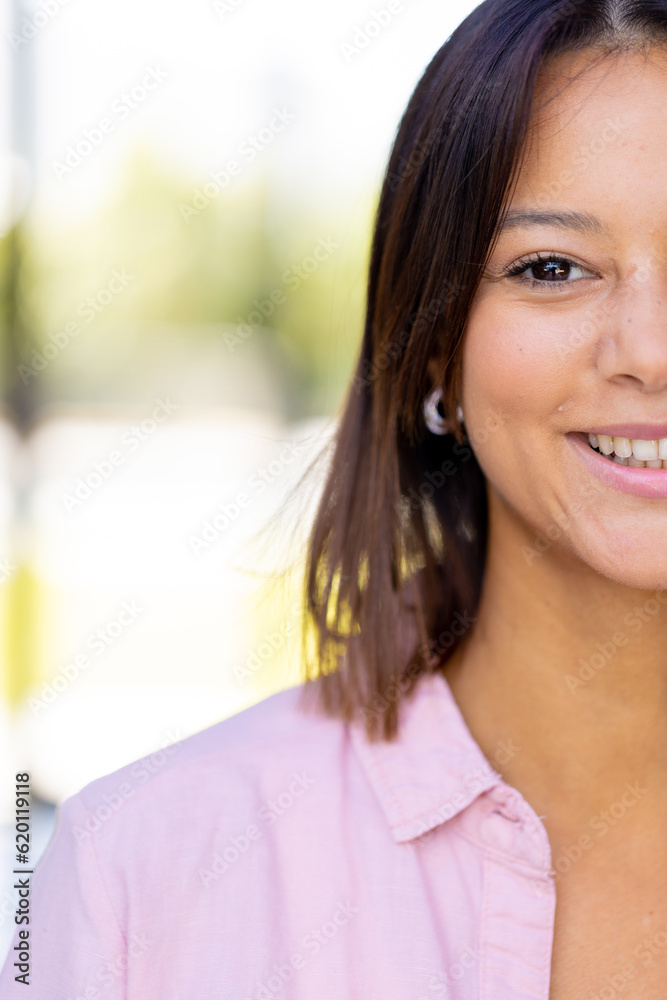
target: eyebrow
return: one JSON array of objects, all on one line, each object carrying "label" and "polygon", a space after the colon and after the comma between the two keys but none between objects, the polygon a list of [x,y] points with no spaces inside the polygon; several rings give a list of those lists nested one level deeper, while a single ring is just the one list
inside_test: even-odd
[{"label": "eyebrow", "polygon": [[524,210],[515,210],[509,212],[505,220],[496,227],[496,233],[521,228],[553,226],[563,229],[572,230],[587,235],[603,235],[607,230],[603,223],[596,217],[587,213],[571,212],[551,212]]}]

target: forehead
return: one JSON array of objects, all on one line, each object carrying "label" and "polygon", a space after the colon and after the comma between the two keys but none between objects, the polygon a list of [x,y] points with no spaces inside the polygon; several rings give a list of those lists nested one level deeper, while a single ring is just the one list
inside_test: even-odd
[{"label": "forehead", "polygon": [[667,45],[653,47],[645,53],[633,51],[602,56],[598,51],[587,49],[582,52],[557,57],[546,62],[538,78],[531,122],[526,145],[525,169],[545,168],[548,164],[542,162],[546,156],[572,156],[572,144],[587,138],[589,143],[602,133],[610,122],[615,123],[625,140],[622,145],[626,148],[632,144],[632,140],[656,127],[662,130],[667,123]]},{"label": "forehead", "polygon": [[667,186],[664,182],[664,165],[667,152],[667,47],[653,47],[644,53],[634,51],[604,56],[592,49],[554,58],[543,66],[536,90],[534,108],[520,169],[510,202],[507,228],[516,228],[511,215],[545,212],[577,215],[582,234],[592,218],[589,235],[596,226],[600,235],[613,240],[659,228],[667,233]]},{"label": "forehead", "polygon": [[556,127],[564,125],[563,118],[568,119],[578,113],[584,116],[593,103],[632,104],[640,92],[657,91],[664,95],[667,84],[667,38],[664,45],[653,45],[642,50],[632,50],[606,53],[599,49],[589,48],[576,52],[548,58],[539,73],[535,94],[533,128],[548,129],[550,121]]}]

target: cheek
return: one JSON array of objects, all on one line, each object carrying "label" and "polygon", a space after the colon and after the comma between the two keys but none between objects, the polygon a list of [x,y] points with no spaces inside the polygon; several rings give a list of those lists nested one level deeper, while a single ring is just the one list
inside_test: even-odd
[{"label": "cheek", "polygon": [[581,374],[581,358],[575,353],[566,354],[562,348],[568,337],[567,326],[561,318],[538,316],[538,310],[526,311],[519,319],[494,303],[482,301],[470,314],[463,345],[462,400],[467,434],[482,469],[491,481],[500,483],[518,476],[523,480],[530,474],[527,465],[537,470],[536,451],[547,455],[550,432],[552,443],[557,434],[549,425],[552,418],[560,429],[563,425],[562,412],[576,394],[577,371]]},{"label": "cheek", "polygon": [[569,359],[562,349],[564,338],[563,326],[553,319],[540,321],[536,314],[518,320],[489,307],[480,308],[472,314],[466,332],[463,351],[463,395],[469,399],[471,414],[487,402],[499,407],[508,414],[514,414],[516,419],[526,418],[531,411],[542,413],[549,408],[549,402],[560,397],[567,384]]}]

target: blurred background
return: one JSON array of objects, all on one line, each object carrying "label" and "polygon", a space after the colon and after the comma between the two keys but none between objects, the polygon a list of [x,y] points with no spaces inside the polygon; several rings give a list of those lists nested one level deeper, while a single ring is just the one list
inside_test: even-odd
[{"label": "blurred background", "polygon": [[51,834],[55,806],[92,779],[190,735],[300,680],[299,644],[302,550],[326,461],[278,525],[269,520],[333,434],[361,340],[371,227],[385,165],[401,114],[429,59],[476,3],[456,0],[280,0],[0,0],[0,712],[0,959],[13,929],[14,774],[31,773],[34,864]]}]

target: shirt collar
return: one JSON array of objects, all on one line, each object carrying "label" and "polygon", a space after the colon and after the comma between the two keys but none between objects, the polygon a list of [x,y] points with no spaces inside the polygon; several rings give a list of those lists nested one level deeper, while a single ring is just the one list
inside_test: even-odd
[{"label": "shirt collar", "polygon": [[412,694],[403,699],[399,709],[399,731],[396,740],[372,743],[367,739],[362,720],[356,720],[350,727],[352,741],[378,798],[395,840],[403,843],[416,838],[457,815],[482,793],[502,782],[500,774],[493,769],[469,731],[447,681],[440,672],[420,677]]}]

